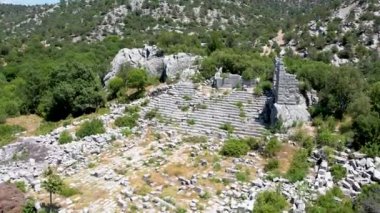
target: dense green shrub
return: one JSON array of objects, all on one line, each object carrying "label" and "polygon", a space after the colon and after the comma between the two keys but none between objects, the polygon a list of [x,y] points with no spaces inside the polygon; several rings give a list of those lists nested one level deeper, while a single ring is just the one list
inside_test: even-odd
[{"label": "dense green shrub", "polygon": [[376,212],[380,209],[380,185],[378,184],[371,184],[373,185],[369,185],[363,186],[361,193],[358,196],[354,203],[354,207],[355,211],[359,213]]},{"label": "dense green shrub", "polygon": [[60,135],[58,140],[60,144],[66,144],[72,142],[73,139],[71,135],[68,131],[63,131]]},{"label": "dense green shrub", "polygon": [[273,157],[279,150],[280,152],[281,146],[282,146],[280,141],[275,137],[272,137],[267,143],[263,151],[263,154],[268,157]]},{"label": "dense green shrub", "polygon": [[346,170],[344,166],[343,168],[343,166],[339,164],[334,164],[336,165],[333,165],[330,169],[332,175],[335,182],[337,182],[342,179],[346,176]]},{"label": "dense green shrub", "polygon": [[258,194],[255,202],[253,212],[258,213],[278,213],[284,211],[288,205],[286,199],[283,195],[278,192],[274,191],[265,191]]},{"label": "dense green shrub", "polygon": [[241,155],[246,155],[250,149],[250,148],[245,141],[237,139],[228,139],[224,144],[221,150],[221,154],[225,156],[236,157],[243,156]]},{"label": "dense green shrub", "polygon": [[56,121],[66,118],[68,115],[79,116],[85,113],[95,112],[97,108],[102,107],[105,101],[104,96],[99,78],[93,70],[81,64],[75,63],[68,63],[52,71],[49,77],[48,84],[48,88],[42,97],[38,107],[38,112],[46,118],[44,119]]},{"label": "dense green shrub", "polygon": [[300,181],[304,179],[308,172],[309,166],[310,166],[307,160],[308,156],[308,152],[306,150],[302,149],[298,151],[297,151],[294,156],[291,163],[290,167],[286,174],[286,177],[292,182]]},{"label": "dense green shrub", "polygon": [[94,120],[84,122],[77,131],[76,134],[77,137],[81,138],[92,135],[101,134],[105,132],[105,129],[102,121],[98,119],[94,119]]},{"label": "dense green shrub", "polygon": [[311,206],[308,206],[306,212],[314,213],[329,212],[335,212],[354,213],[352,203],[350,199],[345,197],[344,195],[338,187],[335,187],[329,191],[324,195],[319,196],[317,200],[313,202]]},{"label": "dense green shrub", "polygon": [[135,88],[139,90],[144,90],[144,89],[148,82],[148,76],[146,71],[142,69],[132,69],[127,73],[126,82],[127,80],[126,85],[130,88]]}]

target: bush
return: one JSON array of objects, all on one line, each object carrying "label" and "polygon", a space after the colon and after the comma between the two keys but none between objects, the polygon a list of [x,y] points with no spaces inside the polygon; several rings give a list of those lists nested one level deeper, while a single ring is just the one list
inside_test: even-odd
[{"label": "bush", "polygon": [[343,167],[343,166],[339,164],[336,164],[332,166],[330,170],[332,175],[335,182],[337,182],[342,179],[346,176],[346,168]]},{"label": "bush", "polygon": [[147,119],[151,120],[156,117],[157,117],[158,113],[158,109],[153,109],[149,111],[145,114],[144,118]]},{"label": "bush", "polygon": [[141,91],[142,90],[144,90],[148,82],[148,76],[146,71],[142,69],[135,68],[130,70],[129,70],[126,77],[126,82],[127,87],[131,88],[135,88]]},{"label": "bush", "polygon": [[126,115],[122,117],[117,118],[115,121],[115,125],[119,127],[127,127],[132,128],[136,126],[136,122],[138,119],[139,115],[136,113],[134,113],[130,115]]},{"label": "bush", "polygon": [[260,149],[261,145],[262,145],[261,141],[255,138],[251,137],[247,138],[246,137],[245,141],[250,148],[252,150],[256,150]]},{"label": "bush", "polygon": [[241,155],[246,155],[250,149],[250,148],[245,141],[240,140],[236,139],[230,139],[226,141],[222,148],[221,153],[221,154],[225,156],[236,157],[243,156]]},{"label": "bush", "polygon": [[117,76],[115,77],[109,81],[108,86],[109,94],[109,98],[112,99],[116,97],[119,92],[125,85],[125,83],[123,79]]},{"label": "bush", "polygon": [[273,157],[281,148],[281,142],[279,142],[277,138],[273,137],[272,137],[266,145],[264,149],[264,155],[267,157]]},{"label": "bush", "polygon": [[187,120],[188,125],[195,125],[195,120],[194,119],[191,119]]},{"label": "bush", "polygon": [[346,198],[338,187],[335,187],[329,191],[324,195],[318,197],[318,199],[314,202],[312,206],[308,206],[306,212],[315,213],[327,212],[348,213],[353,213],[352,202],[347,198]]},{"label": "bush", "polygon": [[354,203],[354,208],[358,213],[377,212],[380,208],[380,185],[378,184],[371,184],[373,185],[369,185],[363,186],[361,193],[358,196]]},{"label": "bush", "polygon": [[279,161],[276,159],[269,159],[269,160],[265,166],[264,169],[266,171],[271,171],[279,168]]},{"label": "bush", "polygon": [[71,135],[68,131],[63,131],[60,135],[60,136],[58,140],[60,144],[66,144],[72,142],[73,139]]},{"label": "bush", "polygon": [[225,123],[219,128],[226,131],[227,131],[228,134],[232,134],[234,130],[234,126],[230,123]]},{"label": "bush", "polygon": [[283,195],[278,192],[274,191],[264,191],[257,195],[257,197],[254,206],[253,212],[258,213],[278,213],[284,211],[288,205],[286,199]]},{"label": "bush", "polygon": [[95,119],[91,121],[87,121],[82,124],[76,134],[77,137],[81,138],[92,135],[101,134],[105,132],[105,129],[102,121],[98,119]]},{"label": "bush", "polygon": [[307,160],[308,156],[308,152],[307,151],[302,149],[296,152],[293,158],[289,169],[287,172],[286,177],[292,182],[300,181],[304,179],[304,178],[307,174],[309,166],[309,164]]}]

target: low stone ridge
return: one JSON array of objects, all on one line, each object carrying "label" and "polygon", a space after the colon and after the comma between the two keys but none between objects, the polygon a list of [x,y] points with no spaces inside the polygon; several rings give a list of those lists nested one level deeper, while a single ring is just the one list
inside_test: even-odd
[{"label": "low stone ridge", "polygon": [[122,67],[124,65],[129,65],[133,67],[141,67],[146,69],[153,76],[174,78],[178,76],[185,78],[191,76],[195,73],[197,69],[196,62],[200,57],[185,53],[179,53],[177,54],[164,56],[163,52],[155,46],[145,46],[144,48],[122,49],[120,50],[111,63],[111,68],[107,74],[104,78],[104,82],[108,83],[107,82],[114,77],[115,77]]},{"label": "low stone ridge", "polygon": [[284,127],[288,127],[292,126],[294,122],[306,122],[310,120],[310,115],[307,109],[307,105],[305,99],[299,91],[299,83],[295,75],[287,73],[283,63],[282,58],[276,58],[275,67],[274,79],[273,84],[274,102],[273,106],[271,110],[271,119],[272,123],[278,120],[282,121]]}]

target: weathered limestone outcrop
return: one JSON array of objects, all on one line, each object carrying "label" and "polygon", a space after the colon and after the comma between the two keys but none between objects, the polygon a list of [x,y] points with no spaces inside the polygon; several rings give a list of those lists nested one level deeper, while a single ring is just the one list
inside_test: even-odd
[{"label": "weathered limestone outcrop", "polygon": [[111,68],[107,75],[104,78],[104,82],[108,83],[107,82],[114,77],[115,77],[122,67],[122,66],[127,64],[133,67],[140,67],[144,68],[152,75],[160,77],[166,77],[173,78],[178,75],[181,77],[188,77],[195,73],[196,69],[195,63],[200,57],[185,53],[180,53],[172,55],[164,56],[163,52],[155,46],[146,46],[143,48],[139,48],[127,49],[127,48],[120,50],[111,63]]},{"label": "weathered limestone outcrop", "polygon": [[271,109],[271,121],[274,122],[277,120],[281,120],[284,127],[289,127],[295,122],[305,122],[310,120],[310,115],[307,109],[307,105],[305,99],[299,91],[298,87],[299,83],[295,75],[287,73],[284,66],[283,62],[281,58],[276,58],[275,71],[273,87],[274,97],[274,103]]}]

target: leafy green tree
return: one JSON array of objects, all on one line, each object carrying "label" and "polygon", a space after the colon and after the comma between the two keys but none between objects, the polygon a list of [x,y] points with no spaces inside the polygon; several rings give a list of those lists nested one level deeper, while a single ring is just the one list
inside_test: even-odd
[{"label": "leafy green tree", "polygon": [[42,186],[48,193],[49,191],[50,205],[50,212],[52,212],[52,203],[53,205],[52,195],[58,193],[63,185],[63,182],[61,178],[49,167],[47,171],[45,171],[45,174],[46,180],[43,181]]},{"label": "leafy green tree", "polygon": [[140,91],[144,90],[146,85],[147,85],[148,80],[148,76],[146,71],[142,69],[137,69],[137,68],[129,71],[127,75],[127,83],[126,83],[129,88],[136,88]]},{"label": "leafy green tree", "polygon": [[354,139],[354,145],[357,149],[364,148],[364,151],[368,154],[372,156],[380,156],[380,146],[379,148],[380,140],[380,118],[378,112],[372,112],[364,115],[360,115],[354,120],[352,128],[353,128],[355,134]]},{"label": "leafy green tree", "polygon": [[63,66],[61,66],[57,69],[53,70],[49,77],[48,89],[45,95],[43,96],[38,108],[40,113],[48,120],[59,120],[65,118],[70,114],[74,116],[78,116],[86,113],[93,112],[98,108],[104,105],[105,102],[99,77],[90,69],[78,63],[68,63]]},{"label": "leafy green tree", "polygon": [[286,199],[283,195],[278,192],[274,191],[264,191],[257,195],[257,197],[254,206],[253,212],[258,213],[278,213],[284,211],[288,205]]},{"label": "leafy green tree", "polygon": [[342,118],[343,115],[346,111],[349,105],[357,96],[357,94],[364,90],[365,83],[363,78],[357,69],[349,67],[343,67],[339,69],[334,69],[329,76],[329,81],[325,82],[325,86],[321,93],[321,97],[320,104],[324,110],[326,114],[334,115],[338,118]]},{"label": "leafy green tree", "polygon": [[379,82],[372,84],[370,88],[369,95],[370,99],[373,105],[373,109],[377,112],[380,113],[380,82]]}]

